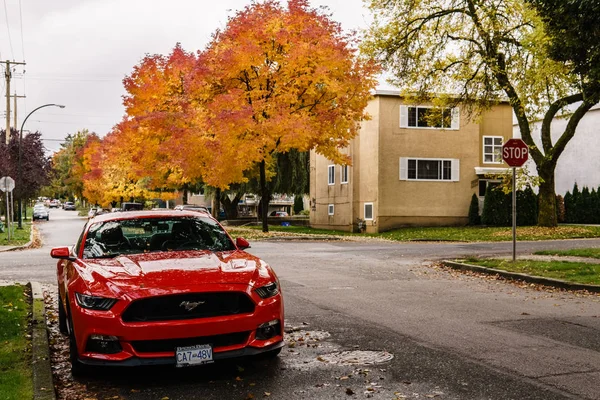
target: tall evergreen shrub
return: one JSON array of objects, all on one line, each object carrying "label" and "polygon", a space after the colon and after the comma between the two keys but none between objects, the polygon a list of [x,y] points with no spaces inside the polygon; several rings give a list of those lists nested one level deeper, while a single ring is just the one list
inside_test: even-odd
[{"label": "tall evergreen shrub", "polygon": [[512,225],[511,212],[511,204],[510,195],[504,194],[500,187],[495,187],[491,185],[488,185],[485,198],[481,221],[483,225],[492,226],[508,226]]},{"label": "tall evergreen shrub", "polygon": [[[538,207],[538,200],[536,195],[530,186],[528,186],[522,191],[518,191],[516,197],[517,219],[517,225],[522,226],[528,226],[537,225]],[[512,197],[510,200],[512,206]]]},{"label": "tall evergreen shrub", "polygon": [[300,213],[303,209],[304,205],[303,204],[303,199],[301,195],[295,195],[294,198],[294,204],[293,206],[294,214],[300,214]]},{"label": "tall evergreen shrub", "polygon": [[472,226],[480,225],[481,223],[481,218],[479,214],[479,202],[477,194],[473,194],[472,197],[469,209],[468,218],[468,224]]}]

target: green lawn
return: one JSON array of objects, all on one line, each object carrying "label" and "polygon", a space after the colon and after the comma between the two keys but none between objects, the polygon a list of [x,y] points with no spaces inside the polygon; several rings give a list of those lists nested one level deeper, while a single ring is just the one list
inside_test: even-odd
[{"label": "green lawn", "polygon": [[536,276],[558,279],[575,283],[586,284],[600,285],[600,264],[592,264],[576,262],[558,261],[542,261],[518,260],[514,263],[509,260],[487,259],[470,258],[463,261],[465,263],[503,270],[511,272],[523,273]]},{"label": "green lawn", "polygon": [[0,392],[2,400],[13,400],[31,399],[33,395],[33,389],[31,366],[30,340],[26,336],[28,332],[28,313],[31,307],[24,294],[25,287],[18,285],[13,286],[0,286]]},{"label": "green lawn", "polygon": [[[257,239],[274,236],[282,232],[289,235],[313,235],[336,236],[371,237],[397,241],[443,241],[466,242],[485,242],[512,241],[512,229],[508,227],[422,227],[416,228],[410,227],[397,229],[379,234],[365,234],[326,230],[295,226],[286,227],[278,226],[269,226],[269,235],[263,234],[260,226],[242,227],[226,227],[233,236],[244,236],[250,239]],[[517,240],[541,240],[587,238],[600,237],[600,227],[584,226],[561,226],[554,228],[530,227],[517,227]]]},{"label": "green lawn", "polygon": [[563,251],[555,250],[539,251],[534,254],[541,255],[552,255],[561,256],[582,257],[586,257],[591,258],[600,259],[600,248],[589,248],[585,249],[576,249]]},{"label": "green lawn", "polygon": [[11,241],[8,240],[8,230],[5,225],[4,233],[0,233],[0,245],[14,245],[14,246],[26,244],[30,240],[31,226],[31,220],[22,221],[22,225],[23,229],[17,229],[17,222],[14,223],[14,229],[11,234]]}]

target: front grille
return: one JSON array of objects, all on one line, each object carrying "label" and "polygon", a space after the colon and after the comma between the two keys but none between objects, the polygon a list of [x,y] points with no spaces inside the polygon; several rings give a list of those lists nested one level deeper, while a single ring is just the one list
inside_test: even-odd
[{"label": "front grille", "polygon": [[220,347],[245,344],[247,342],[250,332],[246,331],[219,335],[199,337],[174,339],[152,340],[132,341],[131,344],[135,351],[139,353],[164,352],[174,352],[177,347],[183,347],[206,344],[211,344],[213,348]]},{"label": "front grille", "polygon": [[254,302],[243,292],[216,292],[214,293],[193,293],[153,297],[137,300],[131,303],[122,316],[123,322],[144,322],[178,320],[224,316],[249,313],[254,312]]}]

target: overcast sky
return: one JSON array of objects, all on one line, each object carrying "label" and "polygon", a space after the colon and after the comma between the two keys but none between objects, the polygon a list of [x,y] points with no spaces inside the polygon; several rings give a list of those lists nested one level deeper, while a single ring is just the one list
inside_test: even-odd
[{"label": "overcast sky", "polygon": [[[178,41],[187,52],[203,49],[215,29],[224,27],[228,17],[244,7],[250,0],[28,0],[4,0],[0,12],[0,60],[26,61],[26,66],[15,66],[11,83],[11,94],[26,95],[25,99],[18,99],[18,128],[29,111],[48,103],[64,104],[66,108],[47,107],[35,112],[27,121],[24,130],[39,130],[49,151],[56,151],[66,135],[87,128],[103,137],[123,116],[122,96],[124,92],[122,80],[146,54],[168,54]],[[340,22],[344,30],[367,28],[371,13],[365,9],[361,0],[311,0],[311,6],[328,6],[334,20]],[[2,118],[0,127],[4,130],[6,110],[4,71],[3,63],[0,86]]]}]

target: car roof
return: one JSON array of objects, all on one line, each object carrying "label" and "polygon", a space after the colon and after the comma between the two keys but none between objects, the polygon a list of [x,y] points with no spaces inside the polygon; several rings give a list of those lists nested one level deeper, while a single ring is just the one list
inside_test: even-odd
[{"label": "car roof", "polygon": [[103,222],[115,220],[137,219],[150,218],[171,217],[176,218],[187,217],[191,217],[195,218],[202,217],[213,219],[209,213],[203,213],[196,211],[191,211],[167,209],[163,209],[159,210],[152,210],[130,211],[121,211],[98,215],[99,216],[94,217],[94,222]]}]

